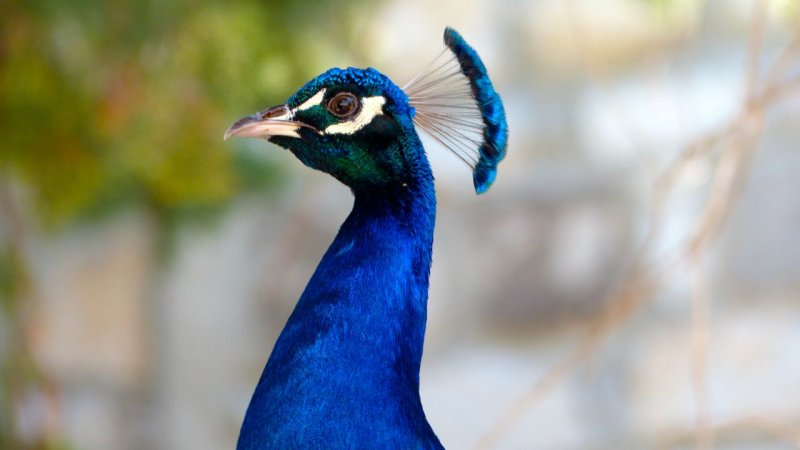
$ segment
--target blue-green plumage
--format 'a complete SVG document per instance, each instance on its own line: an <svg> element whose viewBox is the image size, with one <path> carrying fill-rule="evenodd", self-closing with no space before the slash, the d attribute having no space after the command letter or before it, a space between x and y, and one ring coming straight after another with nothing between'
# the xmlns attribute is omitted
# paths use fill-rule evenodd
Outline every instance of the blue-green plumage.
<svg viewBox="0 0 800 450"><path fill-rule="evenodd" d="M353 208L311 278L270 355L247 411L236 448L242 449L371 448L442 448L426 419L419 396L419 373L425 330L428 288L436 204L433 176L414 123L416 110L403 90L375 69L331 69L302 87L285 103L237 121L225 136L263 137L289 150L307 166L327 172L351 188L355 196ZM475 52L451 31L454 52L463 54L465 73L476 82L475 99L490 93L496 98L481 109L494 115L486 118L486 149L481 148L481 163L476 169L476 189L481 192L488 188L505 147L505 123L501 105Z"/></svg>
<svg viewBox="0 0 800 450"><path fill-rule="evenodd" d="M486 69L476 51L470 46L466 42L456 30L448 27L445 31L444 38L445 45L453 52L457 59L463 73L469 81L471 90L481 112L481 119L484 124L483 135L484 139L479 148L480 157L473 173L473 181L477 193L484 193L495 181L497 164L504 158L507 145L508 131L504 108L500 96L496 93L490 80Z"/></svg>

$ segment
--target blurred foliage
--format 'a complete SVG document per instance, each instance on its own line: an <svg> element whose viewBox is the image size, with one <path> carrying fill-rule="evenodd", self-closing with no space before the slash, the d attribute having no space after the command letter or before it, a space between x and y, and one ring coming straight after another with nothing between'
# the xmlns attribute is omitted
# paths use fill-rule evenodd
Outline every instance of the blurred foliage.
<svg viewBox="0 0 800 450"><path fill-rule="evenodd" d="M331 53L347 51L355 9L366 7L364 2L342 1L251 1L165 0L135 1L41 0L37 1L0 1L0 120L2 176L11 175L22 182L34 202L36 214L46 226L54 227L135 202L143 202L163 213L223 205L240 191L268 186L279 172L267 159L230 150L236 144L223 144L221 134L233 119L285 99L295 88L322 69L320 59L330 58Z"/></svg>
<svg viewBox="0 0 800 450"><path fill-rule="evenodd" d="M0 448L69 448L59 436L16 436L15 405L23 392L44 390L40 372L28 351L20 329L21 301L28 300L23 287L29 269L21 262L20 236L13 236L11 224L22 224L21 216L33 212L42 226L52 229L101 216L126 206L143 205L157 214L166 240L175 224L187 218L205 217L227 205L236 194L272 187L281 174L266 152L247 151L251 141L222 142L223 131L236 118L279 102L360 41L356 17L364 16L365 1L325 0L264 1L156 0L113 0L101 2L85 0L0 0L0 185L4 219L0 224L5 242L0 241L0 322L4 345L0 345ZM16 209L11 189L20 187L33 208Z"/></svg>

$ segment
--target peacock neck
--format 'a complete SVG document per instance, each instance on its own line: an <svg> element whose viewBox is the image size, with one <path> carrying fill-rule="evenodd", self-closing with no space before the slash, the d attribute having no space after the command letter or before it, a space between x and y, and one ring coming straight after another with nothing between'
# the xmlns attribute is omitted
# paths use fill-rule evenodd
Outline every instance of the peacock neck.
<svg viewBox="0 0 800 450"><path fill-rule="evenodd" d="M330 370L337 367L365 378L382 378L385 389L400 386L416 391L425 329L428 285L435 214L435 199L431 185L405 183L389 189L356 191L353 208L316 270L300 299L270 359L285 355L284 351L296 351L298 342L313 343L314 348L324 348L324 353L314 353L314 361L292 359L296 371ZM388 383L387 375L395 379ZM373 389L381 390L377 384Z"/></svg>
<svg viewBox="0 0 800 450"><path fill-rule="evenodd" d="M403 441L415 443L414 447L435 448L440 445L425 418L419 397L419 373L425 331L428 285L436 204L432 177L426 176L418 180L383 189L356 191L353 209L322 259L296 306L274 348L248 409L240 438L240 448L250 448L247 443L317 442L326 447L359 447L365 443L393 445Z"/></svg>

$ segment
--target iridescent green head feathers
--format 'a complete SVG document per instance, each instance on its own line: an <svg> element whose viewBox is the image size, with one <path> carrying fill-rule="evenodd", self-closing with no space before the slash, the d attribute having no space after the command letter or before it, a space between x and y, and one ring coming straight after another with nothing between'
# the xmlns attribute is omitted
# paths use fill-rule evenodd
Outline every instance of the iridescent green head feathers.
<svg viewBox="0 0 800 450"><path fill-rule="evenodd" d="M481 59L454 29L446 28L444 38L448 57L412 79L402 90L385 76L373 69L332 69L313 79L287 100L286 104L270 108L237 121L226 131L225 136L259 137L267 139L291 151L306 165L327 172L354 189L373 188L407 183L417 177L430 177L426 159L414 128L416 124L472 168L474 185L477 193L484 193L495 180L497 164L505 156L508 132L502 101L494 89Z"/></svg>

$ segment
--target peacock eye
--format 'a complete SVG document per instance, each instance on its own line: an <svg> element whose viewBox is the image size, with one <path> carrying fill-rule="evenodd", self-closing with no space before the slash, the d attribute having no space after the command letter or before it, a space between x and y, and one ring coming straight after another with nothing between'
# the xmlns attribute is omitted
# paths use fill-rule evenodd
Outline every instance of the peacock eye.
<svg viewBox="0 0 800 450"><path fill-rule="evenodd" d="M360 101L355 95L349 92L342 92L335 95L328 103L327 107L330 112L336 116L342 118L349 118L354 116L360 111Z"/></svg>

